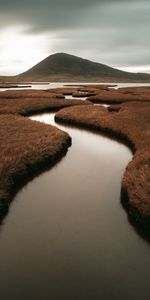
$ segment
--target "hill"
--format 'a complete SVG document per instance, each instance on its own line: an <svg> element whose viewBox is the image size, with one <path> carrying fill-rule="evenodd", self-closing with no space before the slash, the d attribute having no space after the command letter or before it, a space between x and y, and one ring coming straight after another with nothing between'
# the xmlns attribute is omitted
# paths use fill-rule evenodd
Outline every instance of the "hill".
<svg viewBox="0 0 150 300"><path fill-rule="evenodd" d="M34 66L25 72L13 77L17 82L19 80L22 81L78 81L97 82L101 81L105 82L112 81L139 81L150 82L150 74L134 73L127 72L116 69L100 63L93 62L89 60L85 59L72 55L64 53L57 53L52 55L51 55Z"/></svg>

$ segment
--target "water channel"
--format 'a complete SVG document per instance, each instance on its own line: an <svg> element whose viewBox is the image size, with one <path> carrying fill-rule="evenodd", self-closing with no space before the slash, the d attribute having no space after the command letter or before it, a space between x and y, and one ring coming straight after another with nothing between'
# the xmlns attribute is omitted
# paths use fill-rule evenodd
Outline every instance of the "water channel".
<svg viewBox="0 0 150 300"><path fill-rule="evenodd" d="M139 236L128 221L127 215L120 203L120 190L121 180L126 166L133 156L126 146L103 136L86 131L64 126L56 125L54 121L54 114L43 114L31 117L33 120L43 122L57 126L61 129L66 131L72 136L72 145L69 149L67 154L55 167L39 176L25 186L16 196L11 206L0 232L0 292L2 300L100 300L150 300L149 278L150 274L150 248L148 243Z"/></svg>

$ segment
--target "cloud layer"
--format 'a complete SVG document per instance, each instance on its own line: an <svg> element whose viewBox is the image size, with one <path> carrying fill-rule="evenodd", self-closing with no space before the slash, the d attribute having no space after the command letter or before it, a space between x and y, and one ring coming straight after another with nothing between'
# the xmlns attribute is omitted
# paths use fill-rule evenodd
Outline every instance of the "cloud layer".
<svg viewBox="0 0 150 300"><path fill-rule="evenodd" d="M1 31L7 28L21 26L24 28L24 34L29 36L46 35L50 42L45 44L47 48L43 48L43 58L46 53L61 52L67 52L117 67L135 67L139 66L140 69L150 66L150 56L149 52L150 44L149 32L150 24L150 0L145 0L141 1L137 0L91 0L78 0L74 1L68 0L28 0L24 1L16 0L8 2L1 0L0 17L0 25Z"/></svg>

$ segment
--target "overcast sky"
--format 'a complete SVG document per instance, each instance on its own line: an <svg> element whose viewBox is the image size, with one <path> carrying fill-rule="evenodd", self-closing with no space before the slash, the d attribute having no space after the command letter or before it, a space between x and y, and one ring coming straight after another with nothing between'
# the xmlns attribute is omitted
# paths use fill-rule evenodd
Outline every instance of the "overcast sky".
<svg viewBox="0 0 150 300"><path fill-rule="evenodd" d="M0 0L0 75L9 75L17 74L26 70L44 58L56 52L65 52L122 69L135 72L150 72L150 0L54 0L28 0L24 1L18 0Z"/></svg>

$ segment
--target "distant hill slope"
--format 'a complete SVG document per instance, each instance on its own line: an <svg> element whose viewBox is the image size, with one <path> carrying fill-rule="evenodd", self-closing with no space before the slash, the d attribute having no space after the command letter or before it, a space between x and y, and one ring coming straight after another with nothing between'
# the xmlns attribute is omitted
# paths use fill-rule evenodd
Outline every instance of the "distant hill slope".
<svg viewBox="0 0 150 300"><path fill-rule="evenodd" d="M99 81L146 81L150 81L150 74L134 73L125 72L108 66L103 64L93 62L86 59L82 59L82 58L64 53L57 53L52 55L51 55L25 72L14 77L15 79L26 80L31 80L61 81L86 81L90 82Z"/></svg>

